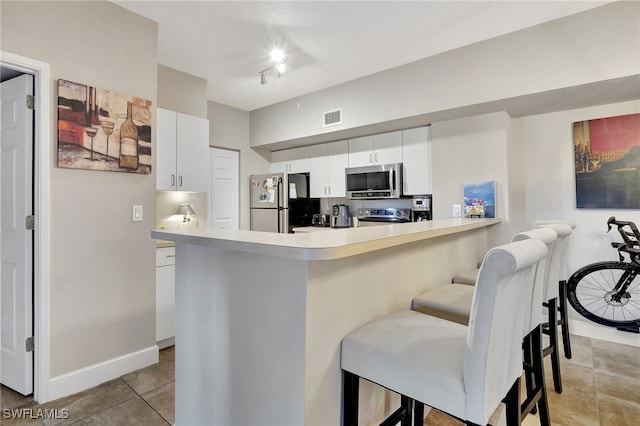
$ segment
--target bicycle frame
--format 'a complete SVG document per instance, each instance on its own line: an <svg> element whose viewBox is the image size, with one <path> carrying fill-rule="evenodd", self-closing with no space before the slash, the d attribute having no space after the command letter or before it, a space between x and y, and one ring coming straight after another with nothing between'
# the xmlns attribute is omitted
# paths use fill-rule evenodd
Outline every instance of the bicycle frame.
<svg viewBox="0 0 640 426"><path fill-rule="evenodd" d="M617 284L614 288L611 296L611 300L620 303L623 297L629 297L627 290L633 281L640 273L640 269L635 270L630 270L624 273L621 277Z"/></svg>
<svg viewBox="0 0 640 426"><path fill-rule="evenodd" d="M590 320L600 324L613 327L625 331L640 333L640 232L634 222L618 221L612 216L607 222L609 232L615 225L624 242L611 242L612 247L618 251L619 261L606 261L593 263L585 266L574 272L567 282L567 297L569 302L578 313Z"/></svg>

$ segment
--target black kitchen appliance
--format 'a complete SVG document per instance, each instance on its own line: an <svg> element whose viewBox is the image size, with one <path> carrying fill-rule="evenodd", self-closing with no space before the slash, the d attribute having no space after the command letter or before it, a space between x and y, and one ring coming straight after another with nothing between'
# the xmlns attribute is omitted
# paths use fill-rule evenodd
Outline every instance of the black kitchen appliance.
<svg viewBox="0 0 640 426"><path fill-rule="evenodd" d="M432 197L429 193L429 195L417 195L413 197L412 202L412 221L415 222L428 221L432 220Z"/></svg>
<svg viewBox="0 0 640 426"><path fill-rule="evenodd" d="M297 227L311 226L313 215L320 210L320 198L309 198L309 173L303 174L272 173L264 175L254 175L250 177L250 190L251 194L250 213L250 229L257 231L292 233L292 228Z"/></svg>

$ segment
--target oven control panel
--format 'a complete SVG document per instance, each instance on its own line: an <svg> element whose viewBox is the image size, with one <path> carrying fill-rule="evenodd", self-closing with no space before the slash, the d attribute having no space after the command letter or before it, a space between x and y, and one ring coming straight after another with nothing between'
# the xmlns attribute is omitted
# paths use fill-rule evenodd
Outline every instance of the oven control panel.
<svg viewBox="0 0 640 426"><path fill-rule="evenodd" d="M359 221L391 222L411 222L411 209L383 208L362 208L358 210L358 215L357 217Z"/></svg>

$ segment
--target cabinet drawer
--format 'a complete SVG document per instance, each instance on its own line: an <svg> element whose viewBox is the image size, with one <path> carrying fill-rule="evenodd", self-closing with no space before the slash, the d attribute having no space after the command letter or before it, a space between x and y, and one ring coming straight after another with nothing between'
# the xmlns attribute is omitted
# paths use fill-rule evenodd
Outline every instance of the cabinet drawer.
<svg viewBox="0 0 640 426"><path fill-rule="evenodd" d="M160 266L175 265L175 247L165 247L161 248L156 248L156 266Z"/></svg>

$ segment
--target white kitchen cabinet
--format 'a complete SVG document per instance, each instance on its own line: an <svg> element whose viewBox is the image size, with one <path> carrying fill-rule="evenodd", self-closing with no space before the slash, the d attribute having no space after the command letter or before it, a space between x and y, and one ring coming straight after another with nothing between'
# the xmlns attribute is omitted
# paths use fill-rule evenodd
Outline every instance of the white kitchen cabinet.
<svg viewBox="0 0 640 426"><path fill-rule="evenodd" d="M156 177L156 189L164 191L169 190L204 192L209 190L210 173L209 158L209 120L184 114L173 111L157 108L157 122Z"/></svg>
<svg viewBox="0 0 640 426"><path fill-rule="evenodd" d="M346 197L345 174L345 170L348 166L348 141L345 140L311 146L310 149L310 196L314 198L321 198L342 197Z"/></svg>
<svg viewBox="0 0 640 426"><path fill-rule="evenodd" d="M278 151L271 152L271 167L270 169L272 173L284 172L287 173L305 173L309 172L309 147L301 147L297 148L294 148Z"/></svg>
<svg viewBox="0 0 640 426"><path fill-rule="evenodd" d="M271 158L270 171L273 173L277 173L286 172L288 167L289 154L288 150L277 151L271 152Z"/></svg>
<svg viewBox="0 0 640 426"><path fill-rule="evenodd" d="M431 155L430 126L402 130L403 183L403 195L418 195L431 194Z"/></svg>
<svg viewBox="0 0 640 426"><path fill-rule="evenodd" d="M355 167L382 164L399 163L403 161L402 152L402 133L399 131L392 132L357 138L349 140L349 167Z"/></svg>
<svg viewBox="0 0 640 426"><path fill-rule="evenodd" d="M163 347L169 346L173 343L173 339L175 335L175 247L164 247L156 249L156 341Z"/></svg>

